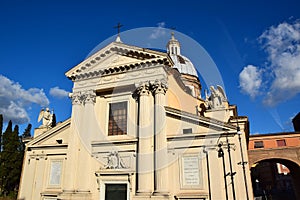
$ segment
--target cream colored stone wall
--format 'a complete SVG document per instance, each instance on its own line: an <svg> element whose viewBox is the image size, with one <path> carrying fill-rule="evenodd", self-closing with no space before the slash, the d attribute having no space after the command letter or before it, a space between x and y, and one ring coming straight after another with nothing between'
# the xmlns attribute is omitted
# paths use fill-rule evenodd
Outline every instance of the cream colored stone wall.
<svg viewBox="0 0 300 200"><path fill-rule="evenodd" d="M241 159L236 123L228 121L236 112L235 108L226 104L224 109L214 110L209 110L199 117L196 107L205 102L186 93L174 76L168 71L172 62L169 57L165 54L117 43L112 43L68 72L67 76L74 81L72 100L72 114L70 119L47 131L42 133L27 144L24 161L19 195L18 199L44 199L48 197L67 200L99 199L104 200L105 194L105 184L127 184L127 199L133 200L144 199L209 199L209 187L211 191L211 199L225 199L225 190L222 159L218 157L218 145L222 141L227 174L230 164L227 149L227 137L230 143L232 168L235 173L234 179L236 199L246 199L242 167L237 164ZM108 136L109 102L127 102L128 113L127 120L127 135ZM51 174L51 163L56 162L55 166L59 168L57 161L61 162L61 177L60 184L54 186L49 184L50 176L56 180L59 174ZM253 199L248 165L245 170L248 182L249 199ZM244 159L247 160L245 133L243 131L242 142ZM233 199L231 190L232 186L229 175L227 181L229 199ZM246 130L245 124L247 120L240 123L241 131ZM192 128L192 133L183 134L183 129ZM122 58L132 54L135 56L128 58ZM131 54L122 55L125 50ZM104 73L106 67L113 67ZM209 159L207 164L206 150ZM122 47L122 51L117 50Z"/></svg>

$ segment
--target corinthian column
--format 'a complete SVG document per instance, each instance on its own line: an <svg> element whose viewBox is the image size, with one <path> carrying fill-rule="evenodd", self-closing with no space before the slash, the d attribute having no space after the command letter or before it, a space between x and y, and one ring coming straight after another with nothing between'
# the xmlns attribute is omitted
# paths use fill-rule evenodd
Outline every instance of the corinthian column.
<svg viewBox="0 0 300 200"><path fill-rule="evenodd" d="M161 81L155 81L153 86L153 90L155 97L155 141L155 179L155 195L168 195L168 162L167 147L167 143L165 117L165 108L164 110L165 103L165 94L167 90L167 84Z"/></svg>
<svg viewBox="0 0 300 200"><path fill-rule="evenodd" d="M153 116L151 115L152 101L149 89L149 83L141 83L137 89L137 92L139 96L139 117L138 140L138 157L137 164L138 182L137 193L140 195L150 195L153 191L154 186L154 182L153 165L154 167L153 158L153 126L152 120Z"/></svg>
<svg viewBox="0 0 300 200"><path fill-rule="evenodd" d="M90 192L90 175L85 174L84 172L90 170L91 154L91 142L96 130L95 126L97 123L95 118L95 114L94 105L96 101L96 95L95 91L92 90L82 91L83 98L82 102L84 109L83 113L83 117L81 121L82 125L79 130L79 143L78 150L79 150L78 154L78 158L79 162L77 162L78 166L77 179L77 185L76 189L80 192L87 193L85 192Z"/></svg>

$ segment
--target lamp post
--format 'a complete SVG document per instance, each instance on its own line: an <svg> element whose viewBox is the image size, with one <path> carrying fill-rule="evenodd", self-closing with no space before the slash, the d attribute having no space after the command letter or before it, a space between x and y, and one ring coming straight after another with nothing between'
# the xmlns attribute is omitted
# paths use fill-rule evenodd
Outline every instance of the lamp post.
<svg viewBox="0 0 300 200"><path fill-rule="evenodd" d="M209 162L208 149L207 151L204 147L203 151L206 155L206 160L207 170L208 176L207 174L208 180L208 184L209 196L209 200L211 200L211 190L210 175L210 171Z"/></svg>
<svg viewBox="0 0 300 200"><path fill-rule="evenodd" d="M238 165L242 165L244 180L245 187L246 193L246 199L249 200L248 190L247 179L246 175L245 166L248 163L244 161L243 150L242 146L241 137L242 131L241 133L240 128L237 123L237 133L239 141L240 146L240 150L241 156L242 161L238 163Z"/></svg>
<svg viewBox="0 0 300 200"><path fill-rule="evenodd" d="M230 174L229 174L231 178L232 188L232 190L233 200L236 200L235 189L234 180L234 176L236 173L237 172L233 172L231 159L230 146L229 142L228 137L226 137L227 147L229 161L230 169Z"/></svg>
<svg viewBox="0 0 300 200"><path fill-rule="evenodd" d="M223 170L224 178L225 190L226 196L226 200L228 200L228 192L227 185L227 181L226 177L227 177L226 173L226 169L224 156L224 152L222 148L222 143L219 143L218 145L219 149L218 150L218 157L221 158L222 158Z"/></svg>

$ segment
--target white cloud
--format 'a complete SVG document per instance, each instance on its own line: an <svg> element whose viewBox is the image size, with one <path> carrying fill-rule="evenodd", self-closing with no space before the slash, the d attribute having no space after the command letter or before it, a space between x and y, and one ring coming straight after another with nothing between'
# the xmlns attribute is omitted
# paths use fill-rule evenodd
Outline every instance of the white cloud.
<svg viewBox="0 0 300 200"><path fill-rule="evenodd" d="M57 86L55 87L50 89L50 92L49 92L51 96L55 97L60 98L68 97L69 93L68 91L61 89Z"/></svg>
<svg viewBox="0 0 300 200"><path fill-rule="evenodd" d="M2 75L0 75L0 113L3 114L4 120L5 121L11 120L15 123L19 124L28 123L29 121L28 112L27 114L26 108L29 108L31 104L36 104L44 107L49 105L49 101L42 89L35 88L31 88L27 90L23 89L20 84L13 81Z"/></svg>
<svg viewBox="0 0 300 200"><path fill-rule="evenodd" d="M166 33L165 26L165 22L161 22L157 24L158 26L153 32L150 36L151 39L156 39L165 35Z"/></svg>
<svg viewBox="0 0 300 200"><path fill-rule="evenodd" d="M263 48L267 54L269 64L266 75L269 75L268 78L271 79L271 85L264 100L264 103L269 106L274 106L280 103L292 98L300 93L300 21L296 21L293 23L282 23L277 26L273 26L266 30L259 38L259 40L263 46Z"/></svg>
<svg viewBox="0 0 300 200"><path fill-rule="evenodd" d="M249 65L245 67L239 75L239 81L240 87L242 92L249 95L251 98L255 98L258 94L259 95L262 82L262 70L258 69L258 67L251 65Z"/></svg>

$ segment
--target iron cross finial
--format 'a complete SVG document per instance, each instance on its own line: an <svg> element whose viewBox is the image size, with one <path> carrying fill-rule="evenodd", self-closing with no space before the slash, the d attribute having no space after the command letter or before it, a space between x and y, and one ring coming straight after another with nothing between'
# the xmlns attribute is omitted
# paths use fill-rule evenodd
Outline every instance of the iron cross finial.
<svg viewBox="0 0 300 200"><path fill-rule="evenodd" d="M119 21L116 27L115 25L114 28L117 28L118 32L118 36L120 36L120 28L123 26Z"/></svg>

